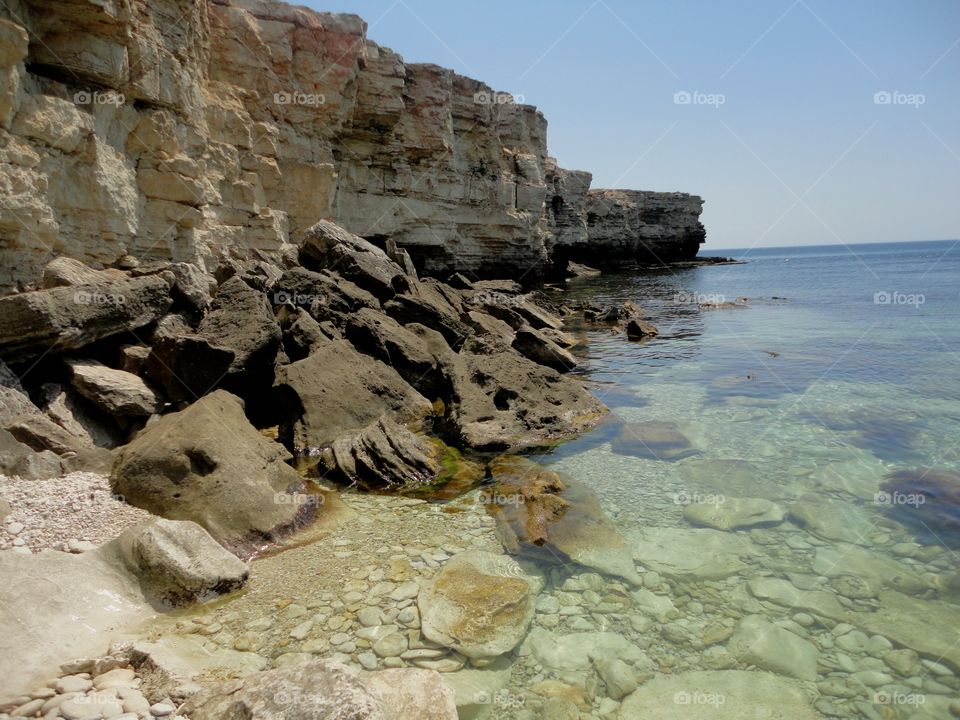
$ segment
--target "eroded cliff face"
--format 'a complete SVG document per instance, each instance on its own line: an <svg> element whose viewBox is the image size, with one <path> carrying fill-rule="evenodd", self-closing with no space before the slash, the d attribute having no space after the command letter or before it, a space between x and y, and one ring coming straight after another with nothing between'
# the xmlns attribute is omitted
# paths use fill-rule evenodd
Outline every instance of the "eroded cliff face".
<svg viewBox="0 0 960 720"><path fill-rule="evenodd" d="M379 244L389 237L408 250L421 270L441 274L458 270L479 275L535 278L549 273L555 243L576 247L593 239L587 234L586 207L590 173L561 170L547 155L544 115L483 84L434 65L406 64L398 54L367 39L365 22L353 15L322 13L267 0L8 0L0 9L0 247L0 289L34 284L45 261L65 254L95 265L109 265L126 255L202 263L212 270L225 256L274 255L316 221L326 217Z"/></svg>

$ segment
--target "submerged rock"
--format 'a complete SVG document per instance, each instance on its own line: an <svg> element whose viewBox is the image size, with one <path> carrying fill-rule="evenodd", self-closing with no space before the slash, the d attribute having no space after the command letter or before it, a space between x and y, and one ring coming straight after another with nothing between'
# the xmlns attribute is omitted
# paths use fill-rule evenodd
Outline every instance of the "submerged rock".
<svg viewBox="0 0 960 720"><path fill-rule="evenodd" d="M658 675L650 682L643 685L625 699L620 709L619 720L727 720L758 720L762 718L776 718L780 720L817 720L820 716L811 706L803 687L797 681L779 677L768 672L733 670L694 671L671 675Z"/></svg>
<svg viewBox="0 0 960 720"><path fill-rule="evenodd" d="M488 509L498 521L498 531L509 552L532 555L555 562L568 560L622 578L635 585L643 583L636 571L630 544L604 512L596 496L583 484L567 476L545 469L529 460L516 456L502 456L491 463L489 468L495 483L482 491Z"/></svg>
<svg viewBox="0 0 960 720"><path fill-rule="evenodd" d="M789 507L789 518L812 534L823 539L865 545L870 545L869 535L875 531L876 521L867 511L853 504L813 495L802 498Z"/></svg>
<svg viewBox="0 0 960 720"><path fill-rule="evenodd" d="M785 513L781 507L770 501L761 499L725 497L715 503L696 503L684 507L684 517L693 524L710 527L720 530L734 530L740 528L775 525L784 521Z"/></svg>
<svg viewBox="0 0 960 720"><path fill-rule="evenodd" d="M422 632L426 638L473 658L493 657L510 651L523 640L534 614L534 595L531 583L517 563L510 558L483 551L469 551L455 557L428 583L421 588L417 602L421 617Z"/></svg>
<svg viewBox="0 0 960 720"><path fill-rule="evenodd" d="M839 621L846 621L850 614L839 602L835 594L821 590L801 590L785 579L770 577L755 577L748 582L748 588L751 594L758 599L771 601L792 611L798 611L805 610L819 616Z"/></svg>
<svg viewBox="0 0 960 720"><path fill-rule="evenodd" d="M886 507L893 516L909 524L926 526L927 530L950 532L960 532L960 473L943 468L896 471L887 475L876 499L878 503Z"/></svg>
<svg viewBox="0 0 960 720"><path fill-rule="evenodd" d="M634 543L634 557L638 563L665 576L677 579L721 579L747 570L748 563L760 557L760 552L750 540L732 534L711 529L694 529L663 527L650 527L639 532Z"/></svg>
<svg viewBox="0 0 960 720"><path fill-rule="evenodd" d="M657 460L676 461L698 453L687 438L673 422L646 421L648 422L628 423L624 424L619 434L611 443L611 450L617 454Z"/></svg>
<svg viewBox="0 0 960 720"><path fill-rule="evenodd" d="M763 669L797 678L801 680L814 681L817 677L818 650L813 644L785 629L774 625L761 616L753 615L743 619L734 635L727 644L727 650L740 661Z"/></svg>
<svg viewBox="0 0 960 720"><path fill-rule="evenodd" d="M251 425L244 414L242 401L222 389L202 398L185 410L163 416L139 433L131 443L119 449L111 479L112 488L130 503L168 519L193 521L205 528L219 542L231 545L263 540L292 525L300 514L311 514L317 507L312 503L299 503L295 500L312 496L286 494L301 485L301 479L286 462L290 455L282 446L268 439Z"/></svg>

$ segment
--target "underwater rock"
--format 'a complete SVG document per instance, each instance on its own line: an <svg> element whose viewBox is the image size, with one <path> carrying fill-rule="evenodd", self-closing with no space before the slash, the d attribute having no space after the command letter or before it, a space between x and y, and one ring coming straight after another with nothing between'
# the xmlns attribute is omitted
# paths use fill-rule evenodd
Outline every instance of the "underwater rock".
<svg viewBox="0 0 960 720"><path fill-rule="evenodd" d="M612 451L617 454L657 460L675 461L697 454L698 450L692 446L689 440L673 422L646 421L648 422L626 423L611 444Z"/></svg>
<svg viewBox="0 0 960 720"><path fill-rule="evenodd" d="M732 530L751 527L775 525L784 521L785 513L781 507L770 501L764 499L723 497L721 501L710 503L697 503L686 506L683 513L685 518L694 525L711 527L720 530Z"/></svg>
<svg viewBox="0 0 960 720"><path fill-rule="evenodd" d="M760 553L756 546L747 538L712 529L695 529L664 527L652 527L641 530L635 538L634 549L634 559L646 568L671 578L699 580L720 579L742 572L748 568L747 563L760 557Z"/></svg>
<svg viewBox="0 0 960 720"><path fill-rule="evenodd" d="M924 469L896 471L887 475L877 496L877 502L889 509L891 515L909 524L925 524L928 530L950 532L960 532L960 473L944 468Z"/></svg>
<svg viewBox="0 0 960 720"><path fill-rule="evenodd" d="M774 625L760 615L752 615L743 619L734 635L727 644L727 650L740 661L763 669L797 678L801 680L815 681L817 676L817 664L819 653L815 645L785 629Z"/></svg>
<svg viewBox="0 0 960 720"><path fill-rule="evenodd" d="M876 518L860 507L853 504L816 495L807 495L789 507L789 518L798 525L817 537L825 540L845 542L868 546L871 542L868 537L876 529Z"/></svg>

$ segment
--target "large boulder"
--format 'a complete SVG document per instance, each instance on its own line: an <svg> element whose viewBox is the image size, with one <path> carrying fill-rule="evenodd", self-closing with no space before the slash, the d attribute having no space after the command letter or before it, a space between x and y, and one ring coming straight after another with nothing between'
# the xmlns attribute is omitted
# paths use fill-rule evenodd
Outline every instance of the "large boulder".
<svg viewBox="0 0 960 720"><path fill-rule="evenodd" d="M143 375L162 390L165 396L172 401L193 401L211 391L224 379L234 362L236 353L231 349L213 344L207 339L191 333L179 335L162 335L154 343L144 363Z"/></svg>
<svg viewBox="0 0 960 720"><path fill-rule="evenodd" d="M201 527L194 522L157 519L127 529L116 539L124 559L134 574L138 576L146 592L164 603L177 606L205 600L214 595L230 592L242 586L250 573L247 565L221 546Z"/></svg>
<svg viewBox="0 0 960 720"><path fill-rule="evenodd" d="M298 453L315 452L331 443L345 433L362 429L386 415L401 423L421 420L433 411L430 402L409 385L394 369L357 350L346 340L333 340L321 345L310 357L282 367L277 372L277 396L288 422L282 429L284 437Z"/></svg>
<svg viewBox="0 0 960 720"><path fill-rule="evenodd" d="M570 561L622 578L635 585L642 583L633 561L633 548L603 511L595 494L584 485L571 478L543 468L531 461L518 456L501 456L490 463L490 472L495 482L481 492L488 509L498 521L498 531L505 546L510 552L535 556L547 561Z"/></svg>
<svg viewBox="0 0 960 720"><path fill-rule="evenodd" d="M306 265L313 264L321 268L333 270L380 298L388 298L409 287L409 279L399 265L382 250L364 239L352 234L330 221L321 220L305 232L300 248L300 256Z"/></svg>
<svg viewBox="0 0 960 720"><path fill-rule="evenodd" d="M460 314L442 293L428 291L429 285L424 285L416 293L400 294L384 304L384 309L389 315L402 324L420 323L441 333L452 348L459 349L467 337L473 334L472 328L460 318Z"/></svg>
<svg viewBox="0 0 960 720"><path fill-rule="evenodd" d="M333 316L343 318L362 308L380 309L380 302L373 294L363 289L351 281L328 270L314 271L298 266L287 270L274 285L270 298L274 305L285 305L298 307L304 309L316 318Z"/></svg>
<svg viewBox="0 0 960 720"><path fill-rule="evenodd" d="M131 373L108 367L94 360L73 360L68 362L71 373L71 382L78 392L102 410L114 416L149 416L158 410L159 402L157 396L140 377Z"/></svg>
<svg viewBox="0 0 960 720"><path fill-rule="evenodd" d="M473 658L494 657L510 651L523 640L535 612L533 585L516 562L507 557L484 551L474 550L458 555L421 588L417 601L421 617L422 633L426 638Z"/></svg>
<svg viewBox="0 0 960 720"><path fill-rule="evenodd" d="M156 276L130 278L104 273L88 284L55 287L0 298L0 359L22 361L52 350L62 351L79 348L96 340L125 331L135 330L159 318L171 306L170 283L167 278Z"/></svg>
<svg viewBox="0 0 960 720"><path fill-rule="evenodd" d="M444 367L452 390L445 416L447 433L455 438L455 444L482 450L498 450L539 445L573 436L590 428L598 422L607 411L604 405L587 391L580 383L526 358L497 339L476 336L468 339L463 348Z"/></svg>
<svg viewBox="0 0 960 720"><path fill-rule="evenodd" d="M445 686L437 672L423 669L395 669L360 674L335 660L317 660L253 674L243 679L204 689L191 698L181 712L194 720L283 720L290 718L314 720L457 720L453 691Z"/></svg>
<svg viewBox="0 0 960 720"><path fill-rule="evenodd" d="M181 411L163 416L140 432L131 443L119 449L111 480L113 490L132 504L169 519L197 522L220 542L229 546L270 537L294 523L298 515L298 507L284 493L300 485L301 479L286 462L290 457L286 450L257 431L246 418L241 399L219 389ZM314 505L305 502L299 510L307 513Z"/></svg>

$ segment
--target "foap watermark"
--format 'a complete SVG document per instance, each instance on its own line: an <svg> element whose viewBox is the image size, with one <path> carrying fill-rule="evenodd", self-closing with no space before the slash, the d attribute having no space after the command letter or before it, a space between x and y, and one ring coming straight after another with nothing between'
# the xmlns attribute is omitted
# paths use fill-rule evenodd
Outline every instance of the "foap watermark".
<svg viewBox="0 0 960 720"><path fill-rule="evenodd" d="M505 493L482 491L478 494L477 500L478 504L489 505L508 506L512 505L519 506L524 504L525 500L524 495L517 493Z"/></svg>
<svg viewBox="0 0 960 720"><path fill-rule="evenodd" d="M895 291L879 291L874 294L873 301L875 305L885 305L910 306L917 308L925 303L925 296L920 293L906 293L894 290Z"/></svg>
<svg viewBox="0 0 960 720"><path fill-rule="evenodd" d="M480 105L505 105L524 104L525 100L524 96L522 95L505 92L485 91L479 91L473 94L474 103Z"/></svg>
<svg viewBox="0 0 960 720"><path fill-rule="evenodd" d="M89 306L112 306L121 307L126 304L126 299L124 295L112 293L104 293L93 291L79 290L74 293L73 299L75 304Z"/></svg>
<svg viewBox="0 0 960 720"><path fill-rule="evenodd" d="M884 691L877 691L873 697L873 703L877 705L895 705L918 706L923 705L926 700L925 695L917 693L908 693Z"/></svg>
<svg viewBox="0 0 960 720"><path fill-rule="evenodd" d="M717 293L702 293L681 291L674 295L674 302L679 305L721 304L726 302L725 296Z"/></svg>
<svg viewBox="0 0 960 720"><path fill-rule="evenodd" d="M926 496L922 493L905 493L898 491L889 492L882 491L875 493L874 500L874 504L891 507L896 506L907 506L918 507L926 503Z"/></svg>
<svg viewBox="0 0 960 720"><path fill-rule="evenodd" d="M674 703L678 705L707 705L719 707L725 704L725 695L721 693L713 693L696 690L691 692L685 691L680 691L674 694L673 699Z"/></svg>
<svg viewBox="0 0 960 720"><path fill-rule="evenodd" d="M295 291L278 290L273 293L273 305L293 305L299 307L310 307L317 303L325 303L325 298L319 295L314 294L302 293Z"/></svg>
<svg viewBox="0 0 960 720"><path fill-rule="evenodd" d="M274 493L274 504L281 505L291 505L299 507L310 506L322 506L325 502L324 495L308 493Z"/></svg>
<svg viewBox="0 0 960 720"><path fill-rule="evenodd" d="M478 705L491 705L496 707L505 709L510 708L517 709L522 708L525 704L526 698L523 694L512 693L505 689L493 693L482 691L476 693L473 697L473 704Z"/></svg>
<svg viewBox="0 0 960 720"><path fill-rule="evenodd" d="M125 96L121 93L116 92L112 91L79 91L73 94L73 100L74 104L83 106L96 105L121 105L125 104Z"/></svg>
<svg viewBox="0 0 960 720"><path fill-rule="evenodd" d="M276 105L290 105L312 107L317 107L325 104L325 95L317 93L307 93L299 91L274 92L273 100Z"/></svg>
<svg viewBox="0 0 960 720"><path fill-rule="evenodd" d="M926 102L926 98L924 94L920 93L907 93L895 90L893 91L882 90L874 93L873 98L874 105L903 105L918 108Z"/></svg>
<svg viewBox="0 0 960 720"><path fill-rule="evenodd" d="M711 106L718 108L726 103L726 98L724 94L720 93L707 93L695 90L693 91L682 90L673 93L673 102L677 105L700 105Z"/></svg>
<svg viewBox="0 0 960 720"><path fill-rule="evenodd" d="M672 495L674 504L683 506L692 505L708 504L718 506L725 503L725 496L721 494L709 494L691 493L685 490L680 490Z"/></svg>

